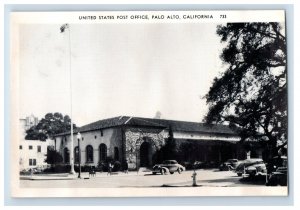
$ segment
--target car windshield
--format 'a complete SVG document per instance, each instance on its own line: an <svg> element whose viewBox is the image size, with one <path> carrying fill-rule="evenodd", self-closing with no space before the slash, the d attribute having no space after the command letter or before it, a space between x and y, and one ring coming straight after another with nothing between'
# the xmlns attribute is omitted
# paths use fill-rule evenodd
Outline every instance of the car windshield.
<svg viewBox="0 0 300 210"><path fill-rule="evenodd" d="M279 157L277 156L275 157L269 161L269 164L278 166L287 167L287 157L283 156Z"/></svg>

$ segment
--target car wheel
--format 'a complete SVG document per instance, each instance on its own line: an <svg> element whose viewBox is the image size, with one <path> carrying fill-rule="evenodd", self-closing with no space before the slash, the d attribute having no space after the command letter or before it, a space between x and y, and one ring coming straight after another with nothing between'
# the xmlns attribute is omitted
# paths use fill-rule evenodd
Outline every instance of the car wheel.
<svg viewBox="0 0 300 210"><path fill-rule="evenodd" d="M152 172L153 175L156 175L156 172Z"/></svg>
<svg viewBox="0 0 300 210"><path fill-rule="evenodd" d="M182 169L178 168L178 173L181 174L182 173Z"/></svg>
<svg viewBox="0 0 300 210"><path fill-rule="evenodd" d="M174 172L170 172L170 174L174 174Z"/></svg>
<svg viewBox="0 0 300 210"><path fill-rule="evenodd" d="M242 176L242 173L237 173L238 176Z"/></svg>

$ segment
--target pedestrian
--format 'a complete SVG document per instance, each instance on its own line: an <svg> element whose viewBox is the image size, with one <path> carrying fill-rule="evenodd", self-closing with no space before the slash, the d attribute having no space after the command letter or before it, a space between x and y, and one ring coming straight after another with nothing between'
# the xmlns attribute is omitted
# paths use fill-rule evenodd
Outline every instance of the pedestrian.
<svg viewBox="0 0 300 210"><path fill-rule="evenodd" d="M108 174L111 175L113 166L111 162L109 162L108 167L108 172L107 176Z"/></svg>
<svg viewBox="0 0 300 210"><path fill-rule="evenodd" d="M128 161L126 159L126 162L124 164L124 173L128 174Z"/></svg>

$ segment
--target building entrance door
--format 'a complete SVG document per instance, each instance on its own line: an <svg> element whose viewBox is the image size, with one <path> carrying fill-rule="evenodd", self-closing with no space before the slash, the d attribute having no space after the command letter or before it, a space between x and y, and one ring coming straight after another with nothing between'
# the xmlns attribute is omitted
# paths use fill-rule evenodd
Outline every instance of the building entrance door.
<svg viewBox="0 0 300 210"><path fill-rule="evenodd" d="M145 142L141 144L140 151L140 167L146 167L150 166L151 159L150 161L151 156L150 145L148 142Z"/></svg>

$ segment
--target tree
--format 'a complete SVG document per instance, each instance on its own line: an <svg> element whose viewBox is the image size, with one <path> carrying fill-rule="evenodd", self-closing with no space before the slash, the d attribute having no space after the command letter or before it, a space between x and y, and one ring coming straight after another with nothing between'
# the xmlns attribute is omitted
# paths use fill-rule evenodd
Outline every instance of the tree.
<svg viewBox="0 0 300 210"><path fill-rule="evenodd" d="M159 163L160 163L165 160L168 160L173 159L177 160L179 156L176 142L174 138L174 135L173 130L171 126L169 126L169 135L165 143L162 147L157 150L154 156L154 162Z"/></svg>
<svg viewBox="0 0 300 210"><path fill-rule="evenodd" d="M166 139L166 143L163 148L163 153L164 159L177 159L178 154L176 141L175 142L173 130L171 126L169 126L169 136L167 140Z"/></svg>
<svg viewBox="0 0 300 210"><path fill-rule="evenodd" d="M63 162L63 158L59 152L58 152L53 148L47 148L47 153L46 157L45 162L52 165L52 164L56 164L61 163Z"/></svg>
<svg viewBox="0 0 300 210"><path fill-rule="evenodd" d="M41 140L45 141L47 138L51 138L52 137L56 134L65 132L70 131L71 125L71 120L69 116L67 115L64 116L60 113L57 112L53 114L51 113L47 113L44 118L43 117L37 125L30 128L26 131L26 134L25 139L36 140ZM76 124L73 124L74 129L76 128Z"/></svg>
<svg viewBox="0 0 300 210"><path fill-rule="evenodd" d="M282 26L278 23L227 23L229 24L217 26L217 33L221 38L221 42L225 43L226 47L223 50L220 57L226 66L225 72L219 77L215 78L209 91L205 97L209 108L208 112L205 119L206 123L218 123L227 122L231 126L237 127L240 132L242 139L253 139L266 142L273 147L275 153L278 142L285 144L287 143L287 71L286 40Z"/></svg>

